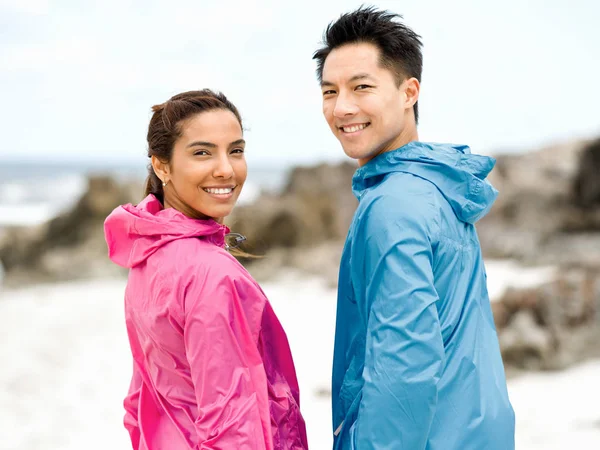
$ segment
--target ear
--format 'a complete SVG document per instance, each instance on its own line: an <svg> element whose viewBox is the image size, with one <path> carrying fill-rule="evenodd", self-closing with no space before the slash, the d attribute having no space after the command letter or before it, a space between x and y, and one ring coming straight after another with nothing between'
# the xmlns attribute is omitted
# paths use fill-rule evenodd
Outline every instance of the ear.
<svg viewBox="0 0 600 450"><path fill-rule="evenodd" d="M151 158L151 162L154 172L163 183L168 183L170 180L170 169L169 164L160 160L160 159L153 155Z"/></svg>
<svg viewBox="0 0 600 450"><path fill-rule="evenodd" d="M420 90L420 83L416 78L412 77L404 81L403 85L404 85L405 106L408 110L408 108L412 108L417 101L419 96Z"/></svg>

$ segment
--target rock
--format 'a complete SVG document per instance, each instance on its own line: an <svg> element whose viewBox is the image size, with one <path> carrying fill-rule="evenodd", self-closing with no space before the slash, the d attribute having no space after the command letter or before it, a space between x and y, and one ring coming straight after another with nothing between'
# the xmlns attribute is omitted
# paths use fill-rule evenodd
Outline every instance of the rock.
<svg viewBox="0 0 600 450"><path fill-rule="evenodd" d="M254 278L260 282L266 281L270 279L279 272L291 268L297 269L307 275L312 275L324 278L328 286L332 288L337 287L337 283L339 268L339 263L343 247L343 241L328 241L314 246L291 249L282 247L270 249L264 257L253 261L248 265L248 269Z"/></svg>
<svg viewBox="0 0 600 450"><path fill-rule="evenodd" d="M531 311L525 310L521 310L515 314L509 325L503 331L499 337L500 344L502 351L503 360L508 362L521 368L533 370L541 368L541 363L546 360L552 349L552 337L548 331L537 324Z"/></svg>
<svg viewBox="0 0 600 450"><path fill-rule="evenodd" d="M358 202L351 191L351 180L356 168L355 164L343 163L338 165L324 164L313 167L300 167L293 170L286 186L280 195L264 194L254 203L237 207L226 221L232 230L247 236L246 250L261 254L276 248L292 249L317 246L324 242L344 239Z"/></svg>
<svg viewBox="0 0 600 450"><path fill-rule="evenodd" d="M534 288L520 289L509 289L502 298L492 304L495 320L504 361L506 366L524 369L560 369L588 358L600 355L600 267L573 267L563 270L554 280Z"/></svg>
<svg viewBox="0 0 600 450"><path fill-rule="evenodd" d="M583 246L572 246L581 240L591 243L591 248L600 248L600 203L598 195L600 183L600 140L572 142L522 154L497 155L497 163L489 178L490 182L499 190L500 194L490 213L476 225L485 256L499 258L514 258L529 264L574 264L583 260L592 264L600 264L600 252L593 253Z"/></svg>
<svg viewBox="0 0 600 450"><path fill-rule="evenodd" d="M578 205L585 208L600 205L600 139L589 144L583 151L580 159L578 172L574 181L574 188L575 200Z"/></svg>
<svg viewBox="0 0 600 450"><path fill-rule="evenodd" d="M88 181L88 190L71 210L39 226L33 227L17 227L6 230L0 243L0 257L6 273L6 284L13 285L43 281L51 281L68 280L106 275L122 274L124 272L108 260L103 231L103 223L108 214L118 205L135 201L134 189L141 193L141 188L135 184L121 184L109 176L91 176Z"/></svg>
<svg viewBox="0 0 600 450"><path fill-rule="evenodd" d="M310 206L318 206L320 218L322 222L325 239L332 239L345 238L355 210L358 204L357 200L352 192L352 178L357 168L355 163L345 162L337 165L323 164L313 167L298 167L292 171L287 185L284 191L284 195L291 195L301 197Z"/></svg>

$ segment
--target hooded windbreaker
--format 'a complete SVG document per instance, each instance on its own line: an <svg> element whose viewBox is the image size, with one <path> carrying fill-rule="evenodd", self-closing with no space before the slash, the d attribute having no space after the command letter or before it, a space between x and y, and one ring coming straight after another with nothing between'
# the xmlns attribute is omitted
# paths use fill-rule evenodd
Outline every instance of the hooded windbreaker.
<svg viewBox="0 0 600 450"><path fill-rule="evenodd" d="M125 295L125 317L133 359L133 374L129 391L124 403L126 412L124 422L130 434L134 449L162 450L205 449L308 449L305 427L299 408L299 389L287 338L265 295L248 273L223 247L228 228L211 220L193 220L172 208L164 209L154 196L150 195L137 206L128 205L117 207L105 221L105 235L112 261L130 269Z"/></svg>
<svg viewBox="0 0 600 450"><path fill-rule="evenodd" d="M485 179L495 164L494 158L470 154L469 147L412 142L396 150L381 154L357 170L353 179L353 190L359 202L344 248L340 269L332 389L334 448L358 450L381 449L409 450L514 450L514 413L508 398L505 375L486 285L486 275L477 234L473 224L489 211L498 193Z"/></svg>

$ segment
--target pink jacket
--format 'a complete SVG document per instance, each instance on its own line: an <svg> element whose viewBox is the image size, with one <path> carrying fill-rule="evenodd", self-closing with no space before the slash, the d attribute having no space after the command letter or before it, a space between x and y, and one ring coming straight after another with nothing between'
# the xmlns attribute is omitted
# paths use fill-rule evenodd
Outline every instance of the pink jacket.
<svg viewBox="0 0 600 450"><path fill-rule="evenodd" d="M308 449L305 425L299 409L299 389L287 337L262 290L243 267L224 248L224 237L229 228L211 220L194 220L171 208L165 210L154 196L150 195L137 206L127 205L116 208L105 221L105 235L112 261L130 269L125 295L125 312L127 329L134 363L131 385L124 403L126 412L124 422L130 434L134 449L162 450L197 449Z"/></svg>

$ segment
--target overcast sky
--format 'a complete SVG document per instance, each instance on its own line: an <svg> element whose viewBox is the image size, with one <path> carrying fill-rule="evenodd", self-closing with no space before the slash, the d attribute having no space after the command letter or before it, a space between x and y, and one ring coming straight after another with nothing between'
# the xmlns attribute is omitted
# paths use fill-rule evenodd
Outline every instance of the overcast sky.
<svg viewBox="0 0 600 450"><path fill-rule="evenodd" d="M325 24L363 3L349 0L293 1L206 1L104 0L100 2L36 0L0 0L0 89L2 104L0 115L0 155L1 159L144 161L146 132L151 106L180 91L208 87L222 91L238 106L245 120L248 160L267 166L343 159L343 152L321 116L321 97L314 73L313 51L318 47ZM404 15L405 22L423 36L424 68L420 101L420 140L469 144L475 152L531 148L558 140L600 135L600 2L596 0L506 0L502 1L420 0L416 1L383 1L371 3Z"/></svg>

